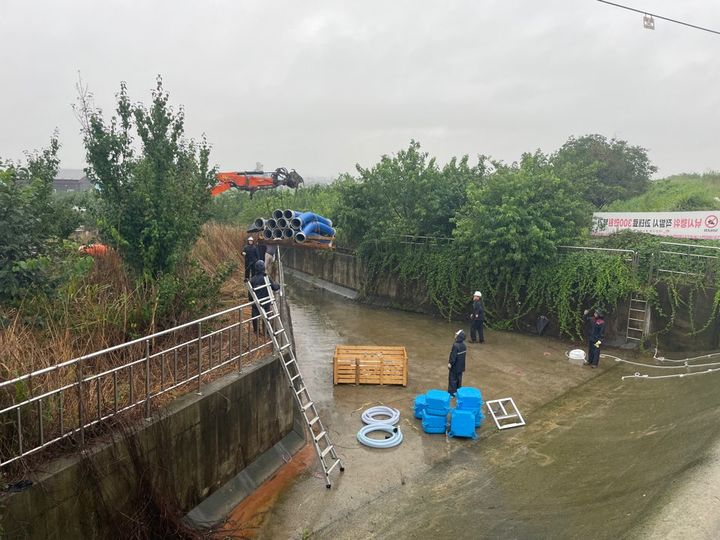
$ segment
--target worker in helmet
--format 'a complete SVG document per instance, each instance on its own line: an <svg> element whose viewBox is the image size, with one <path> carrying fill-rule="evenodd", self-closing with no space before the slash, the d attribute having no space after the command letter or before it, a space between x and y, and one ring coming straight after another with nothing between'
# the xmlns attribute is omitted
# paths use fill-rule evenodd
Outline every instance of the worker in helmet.
<svg viewBox="0 0 720 540"><path fill-rule="evenodd" d="M604 314L601 309L596 309L591 317L590 310L585 309L583 316L588 326L588 358L584 365L590 365L591 368L597 368L599 364L600 350L604 336L605 325Z"/></svg>
<svg viewBox="0 0 720 540"><path fill-rule="evenodd" d="M484 307L481 292L476 290L473 296L473 302L471 318L471 327L470 331L471 343L484 343L484 334L483 330L484 318Z"/></svg>
<svg viewBox="0 0 720 540"><path fill-rule="evenodd" d="M243 248L242 255L244 256L245 268L244 277L247 282L255 272L255 264L259 259L259 254L257 246L255 244L254 239L251 235L247 240L247 244Z"/></svg>
<svg viewBox="0 0 720 540"><path fill-rule="evenodd" d="M277 283L271 280L266 274L265 269L265 265L263 261L255 261L254 274L250 279L250 284L253 289L260 303L269 297L270 293L269 288L273 291L277 291L281 288ZM258 333L258 319L256 318L260 313L259 307L254 302L252 305L252 323L254 332ZM272 307L270 304L261 306L269 317L272 312ZM252 294L249 293L248 298L252 302Z"/></svg>
<svg viewBox="0 0 720 540"><path fill-rule="evenodd" d="M448 382L448 393L454 396L457 391L462 385L462 377L465 370L466 347L465 342L465 334L462 329L455 332L455 341L452 346L448 364L449 373Z"/></svg>

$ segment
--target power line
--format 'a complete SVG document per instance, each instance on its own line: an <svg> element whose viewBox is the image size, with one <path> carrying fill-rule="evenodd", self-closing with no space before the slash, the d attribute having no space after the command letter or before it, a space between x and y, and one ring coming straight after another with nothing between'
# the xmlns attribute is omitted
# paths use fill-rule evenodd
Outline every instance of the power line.
<svg viewBox="0 0 720 540"><path fill-rule="evenodd" d="M652 13L616 3L605 0L596 0L596 1L616 7L642 14L648 16L685 26L695 29L715 34L720 35L720 31L715 30L699 26L678 20L666 17Z"/></svg>

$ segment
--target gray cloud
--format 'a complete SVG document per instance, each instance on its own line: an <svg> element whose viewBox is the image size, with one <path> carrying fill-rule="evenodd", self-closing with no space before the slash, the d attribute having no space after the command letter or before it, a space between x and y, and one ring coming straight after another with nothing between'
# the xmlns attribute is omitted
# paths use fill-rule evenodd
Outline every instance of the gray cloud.
<svg viewBox="0 0 720 540"><path fill-rule="evenodd" d="M2 71L0 110L0 157L20 157L22 150L44 146L55 126L61 133L63 167L82 167L84 157L78 125L71 111L78 69L94 93L98 104L109 113L121 80L127 81L132 99L148 102L156 74L161 73L174 104L186 106L186 133L195 138L205 133L213 146L212 160L225 170L252 167L258 159L269 168L287 165L306 175L331 175L375 162L381 154L395 152L414 138L443 161L453 155L486 153L509 162L536 148L552 152L570 135L598 132L648 147L661 175L720 168L716 131L720 118L720 72L717 61L720 37L657 21L655 32L642 29L642 17L589 0L399 1L169 1L36 1L2 0L0 7L0 64ZM698 0L672 1L627 0L630 5L720 29L720 4Z"/></svg>

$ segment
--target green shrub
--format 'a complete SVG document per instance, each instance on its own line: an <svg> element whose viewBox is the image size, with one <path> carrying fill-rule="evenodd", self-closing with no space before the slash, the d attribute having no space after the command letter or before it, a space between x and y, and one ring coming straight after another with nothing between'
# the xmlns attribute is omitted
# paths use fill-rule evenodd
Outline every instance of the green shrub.
<svg viewBox="0 0 720 540"><path fill-rule="evenodd" d="M58 167L57 153L59 146L57 138L53 137L47 149L29 155L25 164L0 163L0 216L0 303L14 303L26 295L31 288L44 289L49 283L48 273L52 267L51 249L53 241L57 241L58 229L53 219L52 196L52 183Z"/></svg>

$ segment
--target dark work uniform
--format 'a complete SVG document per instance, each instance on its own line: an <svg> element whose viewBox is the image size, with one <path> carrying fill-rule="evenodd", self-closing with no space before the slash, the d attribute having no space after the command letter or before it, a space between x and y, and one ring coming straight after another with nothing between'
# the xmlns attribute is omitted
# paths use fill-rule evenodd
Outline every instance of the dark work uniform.
<svg viewBox="0 0 720 540"><path fill-rule="evenodd" d="M460 331L455 340L452 347L449 359L449 368L448 391L451 395L455 394L458 388L462 387L462 378L465 367L466 352L465 335L463 331Z"/></svg>
<svg viewBox="0 0 720 540"><path fill-rule="evenodd" d="M250 276L255 275L255 264L259 259L259 254L257 246L248 244L243 247L243 254L245 258L245 279L248 280Z"/></svg>
<svg viewBox="0 0 720 540"><path fill-rule="evenodd" d="M266 275L264 271L257 273L250 278L250 283L253 289L259 289L255 291L255 293L261 302L269 296L268 286L262 286L265 285L265 279ZM260 313L257 305L253 302L252 307L252 315L253 319L252 323L254 332L258 332L258 319L255 319ZM280 289L280 286L275 282L268 278L271 290L276 291ZM270 305L266 305L263 309L270 315L272 313L272 309ZM248 297L251 302L252 300L252 295L249 293Z"/></svg>
<svg viewBox="0 0 720 540"><path fill-rule="evenodd" d="M473 311L471 317L471 328L470 332L471 342L474 343L477 341L484 344L484 335L483 331L484 317L484 307L481 299L477 301L473 301Z"/></svg>
<svg viewBox="0 0 720 540"><path fill-rule="evenodd" d="M596 343L601 342L604 336L605 322L603 317L593 317L587 314L586 321L588 329L588 363L595 366L599 366L600 350L600 345L596 345Z"/></svg>
<svg viewBox="0 0 720 540"><path fill-rule="evenodd" d="M265 256L267 249L267 245L265 244L259 244L256 246L258 253L258 261L262 261L265 262Z"/></svg>

